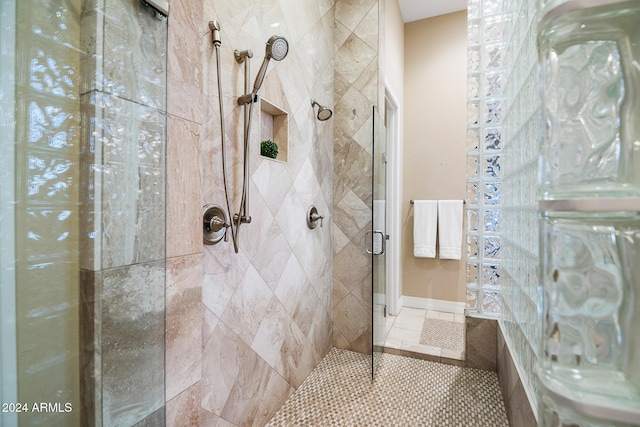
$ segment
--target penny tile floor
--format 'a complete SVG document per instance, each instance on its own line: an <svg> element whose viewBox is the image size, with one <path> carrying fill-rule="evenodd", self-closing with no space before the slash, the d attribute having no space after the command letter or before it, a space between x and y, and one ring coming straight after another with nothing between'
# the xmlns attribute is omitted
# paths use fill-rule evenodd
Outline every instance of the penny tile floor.
<svg viewBox="0 0 640 427"><path fill-rule="evenodd" d="M393 426L403 427L430 426L498 427L509 426L496 373L385 353L381 353L379 365L374 381L370 380L371 358L367 355L333 348L299 388L295 391L267 425L271 427L282 426L320 427L325 426Z"/></svg>

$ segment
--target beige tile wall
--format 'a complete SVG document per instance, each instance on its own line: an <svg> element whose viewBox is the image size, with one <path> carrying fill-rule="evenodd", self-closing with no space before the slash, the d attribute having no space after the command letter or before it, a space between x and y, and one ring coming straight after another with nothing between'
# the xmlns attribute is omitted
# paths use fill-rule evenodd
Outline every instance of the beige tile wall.
<svg viewBox="0 0 640 427"><path fill-rule="evenodd" d="M172 0L169 22L167 229L167 425L211 425L220 422L242 425L263 425L331 348L332 276L331 224L333 219L332 152L334 121L317 122L310 99L333 106L334 0L300 3L294 0L208 0L187 2ZM264 56L265 41L273 34L285 35L290 45L289 55L281 62L271 61L260 95L287 112L289 121L288 163L275 162L258 157L259 111L254 110L250 164L250 213L253 222L240 226L239 253L235 254L231 241L212 246L202 246L202 205L212 203L226 206L222 184L221 145L215 60L208 23L215 18L222 24L221 66L226 128L229 188L234 212L238 210L241 187L241 110L235 100L243 91L244 67L234 61L233 50L252 49L250 86ZM325 217L323 226L309 231L305 218L307 208L313 203Z"/></svg>
<svg viewBox="0 0 640 427"><path fill-rule="evenodd" d="M335 124L333 185L335 214L333 234L334 268L333 291L333 346L365 353L371 353L371 260L364 250L364 235L371 227L372 183L372 107L379 104L379 43L380 29L378 20L380 5L378 0L345 0L336 2L335 27Z"/></svg>
<svg viewBox="0 0 640 427"><path fill-rule="evenodd" d="M202 309L203 255L201 231L202 202L201 131L204 119L202 90L203 80L202 63L204 46L201 42L205 29L202 16L203 6L201 2L180 2L173 0L171 4L168 39L167 112L167 239L166 316L166 414L167 426L178 420L182 423L186 420L196 425L200 415L200 388L202 373Z"/></svg>
<svg viewBox="0 0 640 427"><path fill-rule="evenodd" d="M500 386L507 411L509 421L509 425L516 427L533 427L538 425L536 418L535 410L531 405L508 346L506 343L501 327L497 327L497 370Z"/></svg>

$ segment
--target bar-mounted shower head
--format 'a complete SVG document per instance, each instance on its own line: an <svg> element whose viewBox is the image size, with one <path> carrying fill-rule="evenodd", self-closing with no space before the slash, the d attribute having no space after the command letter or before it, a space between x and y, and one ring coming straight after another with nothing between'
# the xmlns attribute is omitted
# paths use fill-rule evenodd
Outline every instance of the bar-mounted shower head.
<svg viewBox="0 0 640 427"><path fill-rule="evenodd" d="M318 106L317 120L321 121L325 121L332 117L333 112L329 108L318 103L314 100L312 99L311 101L312 107Z"/></svg>
<svg viewBox="0 0 640 427"><path fill-rule="evenodd" d="M269 61L272 59L279 61L285 58L288 53L289 47L287 40L283 37L278 35L274 35L266 42L266 50L264 59L256 77L252 94L256 94L262 85L268 66Z"/></svg>
<svg viewBox="0 0 640 427"><path fill-rule="evenodd" d="M286 57L288 53L289 47L287 40L282 36L274 35L267 41L266 45L267 45L266 49L265 56L273 59L277 61L281 61Z"/></svg>

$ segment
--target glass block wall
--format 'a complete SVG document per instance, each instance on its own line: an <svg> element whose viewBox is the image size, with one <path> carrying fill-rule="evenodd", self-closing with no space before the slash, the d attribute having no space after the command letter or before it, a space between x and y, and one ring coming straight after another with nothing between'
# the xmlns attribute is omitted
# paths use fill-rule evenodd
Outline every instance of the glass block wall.
<svg viewBox="0 0 640 427"><path fill-rule="evenodd" d="M504 56L506 45L503 38L505 20L501 0L469 0L468 7L468 87L467 211L467 313L496 317L502 312L501 285L503 249L503 202L502 191L504 152L504 86L506 79Z"/></svg>
<svg viewBox="0 0 640 427"><path fill-rule="evenodd" d="M509 24L505 28L504 37L507 44L505 55L505 66L508 77L505 89L507 106L505 116L505 154L503 211L504 215L503 230L505 235L502 285L503 293L503 310L501 321L504 336L510 347L511 353L531 402L535 407L537 396L535 374L539 336L538 331L538 293L539 241L537 203L537 177L540 124L540 102L538 90L537 50L536 46L538 15L535 2L523 0L505 2L505 14Z"/></svg>
<svg viewBox="0 0 640 427"><path fill-rule="evenodd" d="M535 2L524 0L470 0L468 14L469 61L468 104L467 248L467 314L497 317L531 404L536 405L535 373L537 345L538 267L537 170L540 102L538 95L536 33L538 14Z"/></svg>

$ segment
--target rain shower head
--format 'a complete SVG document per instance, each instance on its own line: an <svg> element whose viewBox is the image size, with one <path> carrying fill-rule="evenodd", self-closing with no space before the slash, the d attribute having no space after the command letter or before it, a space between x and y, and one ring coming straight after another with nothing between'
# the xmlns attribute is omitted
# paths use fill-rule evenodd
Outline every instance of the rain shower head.
<svg viewBox="0 0 640 427"><path fill-rule="evenodd" d="M267 42L265 56L262 64L259 70L254 84L253 93L256 94L262 85L268 66L269 61L272 59L279 61L285 58L288 53L289 47L287 40L283 36L273 35Z"/></svg>
<svg viewBox="0 0 640 427"><path fill-rule="evenodd" d="M332 117L333 112L329 108L318 103L314 100L312 98L312 107L317 106L318 106L317 120L321 121L325 121Z"/></svg>

